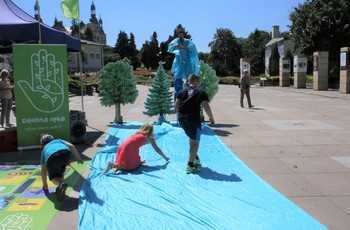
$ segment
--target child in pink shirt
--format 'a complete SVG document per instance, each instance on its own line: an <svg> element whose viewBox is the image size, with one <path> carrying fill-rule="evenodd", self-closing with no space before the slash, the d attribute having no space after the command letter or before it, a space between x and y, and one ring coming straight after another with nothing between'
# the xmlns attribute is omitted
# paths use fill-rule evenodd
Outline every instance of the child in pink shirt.
<svg viewBox="0 0 350 230"><path fill-rule="evenodd" d="M153 125L146 123L134 134L132 135L119 146L117 150L116 156L116 160L114 163L109 161L103 173L107 173L111 168L115 168L129 171L137 169L141 164L145 164L146 162L145 160L141 160L139 153L139 149L149 141L157 153L161 156L168 162L169 159L162 151L157 145L154 139L153 129Z"/></svg>

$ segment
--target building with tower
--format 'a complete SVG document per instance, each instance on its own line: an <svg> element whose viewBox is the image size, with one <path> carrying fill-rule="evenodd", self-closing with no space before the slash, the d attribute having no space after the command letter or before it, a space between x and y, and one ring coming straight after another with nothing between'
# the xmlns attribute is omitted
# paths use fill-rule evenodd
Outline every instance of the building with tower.
<svg viewBox="0 0 350 230"><path fill-rule="evenodd" d="M93 1L90 8L91 10L91 17L89 21L85 27L84 27L82 32L86 32L84 31L88 28L92 31L93 37L93 42L97 42L95 43L106 45L106 35L103 29L103 22L100 16L99 20L97 20L96 13L96 7Z"/></svg>
<svg viewBox="0 0 350 230"><path fill-rule="evenodd" d="M82 64L80 64L79 57L78 53L69 53L69 59L68 68L70 72L80 72L81 69L84 74L84 72L95 71L99 71L104 65L104 60L103 49L106 45L106 35L103 29L102 22L103 24L102 18L97 19L96 14L96 6L92 0L91 8L91 16L88 23L86 24L82 21L78 22L80 32L82 56ZM54 24L52 27L58 30L64 31L71 34L72 26L69 30L70 32L64 27L63 23L55 18ZM72 36L79 37L79 33L76 33Z"/></svg>

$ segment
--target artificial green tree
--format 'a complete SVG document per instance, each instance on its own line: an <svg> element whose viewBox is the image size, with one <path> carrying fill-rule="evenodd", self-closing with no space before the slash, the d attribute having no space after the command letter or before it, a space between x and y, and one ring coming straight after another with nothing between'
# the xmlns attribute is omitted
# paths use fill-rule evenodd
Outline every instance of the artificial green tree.
<svg viewBox="0 0 350 230"><path fill-rule="evenodd" d="M204 90L208 95L210 101L212 100L218 91L218 88L219 78L216 74L215 70L210 66L207 64L202 60L200 62L200 72L199 76L200 82L200 88Z"/></svg>
<svg viewBox="0 0 350 230"><path fill-rule="evenodd" d="M158 115L158 124L166 122L165 115L168 114L175 114L174 106L172 102L172 97L173 93L170 90L170 86L169 77L163 67L163 62L160 62L157 72L154 78L151 86L149 89L149 93L145 103L144 102L146 111L142 113L151 117L152 116Z"/></svg>
<svg viewBox="0 0 350 230"><path fill-rule="evenodd" d="M217 76L215 71L212 67L207 64L202 60L200 62L200 72L199 76L200 82L200 88L205 91L208 95L209 101L213 101L212 100L218 91L218 89L219 77ZM201 113L202 119L204 122L204 118L202 109L201 108Z"/></svg>
<svg viewBox="0 0 350 230"><path fill-rule="evenodd" d="M118 61L114 63L109 63L102 69L100 73L99 92L100 102L102 106L115 106L115 117L114 122L118 123L122 123L123 119L121 115L121 104L134 103L138 95L138 91L136 85L136 81L135 77L132 72L132 66L125 62L121 61Z"/></svg>

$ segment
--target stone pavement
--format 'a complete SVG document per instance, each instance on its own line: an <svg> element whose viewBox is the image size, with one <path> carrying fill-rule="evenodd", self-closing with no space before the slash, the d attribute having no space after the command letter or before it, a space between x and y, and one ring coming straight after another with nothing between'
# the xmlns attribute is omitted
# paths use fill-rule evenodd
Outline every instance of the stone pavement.
<svg viewBox="0 0 350 230"><path fill-rule="evenodd" d="M343 230L349 229L350 221L350 94L341 94L336 90L320 91L315 91L311 89L295 89L291 87L252 87L251 94L254 109L241 108L239 104L239 87L231 85L220 85L218 93L211 104L216 123L212 128L225 144L249 167L264 180L293 202L330 229ZM99 102L99 98L95 95L83 97L84 110L88 121L87 134L85 143L77 146L87 160L92 158L96 152L102 148L105 136L110 124L114 119L114 107L102 107ZM61 229L64 222L64 229L78 229L78 204L79 190L83 180L74 187L75 191L68 195L73 199L66 199L54 219L48 229ZM135 103L122 106L122 114L125 121L137 121L150 122L157 121L156 117L149 118L142 113L148 90L148 86L138 86L139 95ZM81 96L70 97L70 110L82 110ZM28 154L11 152L12 157L18 155L22 157L29 155L37 157L39 153L35 152ZM170 115L166 120L174 120L176 116ZM88 176L89 170L84 171L83 177Z"/></svg>

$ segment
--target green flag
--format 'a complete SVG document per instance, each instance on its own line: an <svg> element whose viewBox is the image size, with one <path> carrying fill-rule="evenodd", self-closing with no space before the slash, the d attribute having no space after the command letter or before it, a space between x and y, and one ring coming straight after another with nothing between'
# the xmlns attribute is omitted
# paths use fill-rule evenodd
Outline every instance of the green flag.
<svg viewBox="0 0 350 230"><path fill-rule="evenodd" d="M62 0L61 4L62 10L66 18L72 18L78 20L80 20L79 9L79 0Z"/></svg>

